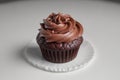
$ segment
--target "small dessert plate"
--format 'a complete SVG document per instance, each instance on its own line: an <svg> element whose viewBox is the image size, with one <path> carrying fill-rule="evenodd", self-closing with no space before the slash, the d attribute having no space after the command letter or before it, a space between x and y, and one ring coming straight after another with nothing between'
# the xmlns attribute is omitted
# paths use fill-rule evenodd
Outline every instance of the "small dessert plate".
<svg viewBox="0 0 120 80"><path fill-rule="evenodd" d="M27 61L28 62L35 67L39 69L51 72L67 72L76 70L81 69L82 69L90 63L94 56L94 50L92 46L88 41L84 40L80 47L80 49L79 49L77 57L73 60L69 62L65 63L52 63L47 61L43 58L40 50L38 45L34 39L25 49L24 54Z"/></svg>

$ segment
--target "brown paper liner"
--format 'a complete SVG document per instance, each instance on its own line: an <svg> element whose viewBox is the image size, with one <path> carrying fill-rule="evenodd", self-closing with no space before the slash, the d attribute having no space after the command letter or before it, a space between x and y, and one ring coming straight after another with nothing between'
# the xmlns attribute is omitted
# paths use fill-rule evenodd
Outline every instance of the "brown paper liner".
<svg viewBox="0 0 120 80"><path fill-rule="evenodd" d="M71 49L55 50L53 49L48 49L42 46L40 46L40 50L41 50L43 56L47 61L55 63L63 63L68 62L72 60L76 57L78 52L79 46L76 47Z"/></svg>

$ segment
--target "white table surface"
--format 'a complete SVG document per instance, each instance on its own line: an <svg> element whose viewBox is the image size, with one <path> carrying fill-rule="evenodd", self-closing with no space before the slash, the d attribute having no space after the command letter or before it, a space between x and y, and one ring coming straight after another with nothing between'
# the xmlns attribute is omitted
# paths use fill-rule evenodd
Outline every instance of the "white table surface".
<svg viewBox="0 0 120 80"><path fill-rule="evenodd" d="M60 1L53 0L49 1L45 0L41 0L39 1L10 1L4 2L4 1L0 3L0 80L120 80L120 27L120 2L108 1L92 1L64 0L58 0ZM84 26L84 38L91 42L95 49L95 58L93 62L90 65L83 69L67 73L53 73L40 70L32 66L25 61L22 54L23 54L24 47L32 40L35 38L39 28L39 23L42 22L42 19L47 17L51 12L59 12L68 13L74 17L77 20Z"/></svg>

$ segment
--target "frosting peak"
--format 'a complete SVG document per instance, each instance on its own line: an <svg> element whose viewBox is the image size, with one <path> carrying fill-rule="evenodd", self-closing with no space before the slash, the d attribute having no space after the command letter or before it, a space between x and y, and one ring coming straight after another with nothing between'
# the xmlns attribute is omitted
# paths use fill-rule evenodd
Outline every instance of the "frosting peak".
<svg viewBox="0 0 120 80"><path fill-rule="evenodd" d="M79 38L77 37L81 37L83 32L83 28L81 24L73 19L70 15L66 14L59 13L57 14L53 13L51 14L45 19L43 19L43 23L39 24L41 25L40 34L42 35L39 35L45 37L46 41L49 42L58 42L56 43L65 42L69 42L73 40Z"/></svg>

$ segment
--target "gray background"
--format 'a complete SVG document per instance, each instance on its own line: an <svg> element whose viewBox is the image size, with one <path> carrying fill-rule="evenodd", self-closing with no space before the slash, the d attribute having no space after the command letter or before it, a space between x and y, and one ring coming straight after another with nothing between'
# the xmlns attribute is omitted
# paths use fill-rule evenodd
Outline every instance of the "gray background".
<svg viewBox="0 0 120 80"><path fill-rule="evenodd" d="M90 1L68 0L58 0L60 1L53 0L27 1L7 1L1 0L0 3L0 80L119 80L120 78L120 36L119 38L120 32L120 2L115 0L110 0L106 1L104 0L98 1L100 0L94 1ZM95 49L95 58L93 62L89 66L82 70L78 70L73 72L65 73L53 73L47 72L37 69L30 65L24 60L23 56L23 52L24 48L31 40L35 39L36 35L38 32L39 26L40 28L39 23L42 22L42 19L47 17L51 12L60 12L67 13L71 15L84 26L84 38L91 42Z"/></svg>

